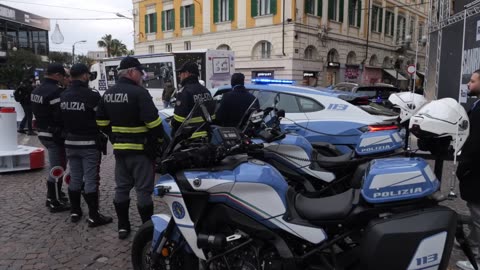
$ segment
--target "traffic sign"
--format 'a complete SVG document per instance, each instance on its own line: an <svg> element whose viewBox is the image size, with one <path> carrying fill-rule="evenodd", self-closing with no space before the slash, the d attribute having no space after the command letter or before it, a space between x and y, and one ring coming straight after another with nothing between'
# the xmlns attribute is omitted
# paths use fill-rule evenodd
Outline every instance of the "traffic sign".
<svg viewBox="0 0 480 270"><path fill-rule="evenodd" d="M416 68L415 65L409 65L407 68L407 72L411 75L412 75L416 72Z"/></svg>

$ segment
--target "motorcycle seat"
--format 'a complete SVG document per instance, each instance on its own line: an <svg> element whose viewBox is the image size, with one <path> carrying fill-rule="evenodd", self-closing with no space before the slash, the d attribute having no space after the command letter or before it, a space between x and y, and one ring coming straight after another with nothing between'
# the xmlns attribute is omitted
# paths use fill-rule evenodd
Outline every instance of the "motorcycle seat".
<svg viewBox="0 0 480 270"><path fill-rule="evenodd" d="M303 218L307 220L340 220L346 218L349 214L353 208L353 204L355 196L354 190L350 189L345 192L335 195L327 197L317 198L310 198L305 196L301 194L297 194L295 200L295 208L298 214Z"/></svg>
<svg viewBox="0 0 480 270"><path fill-rule="evenodd" d="M338 167L340 162L341 163L346 162L352 160L354 153L352 152L337 156L326 156L314 150L313 153L313 158L316 162L315 163L319 166L323 168Z"/></svg>

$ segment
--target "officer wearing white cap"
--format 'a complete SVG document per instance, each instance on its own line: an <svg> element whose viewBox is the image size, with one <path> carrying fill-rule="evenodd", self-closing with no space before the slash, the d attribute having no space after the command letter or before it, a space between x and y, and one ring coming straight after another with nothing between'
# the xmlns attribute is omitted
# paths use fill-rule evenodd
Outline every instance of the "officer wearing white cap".
<svg viewBox="0 0 480 270"><path fill-rule="evenodd" d="M138 60L133 57L125 57L121 62L118 68L119 79L117 84L107 90L100 101L97 113L97 125L110 134L110 139L113 145L116 163L115 170L116 189L114 203L118 219L118 230L120 239L126 238L130 232L129 212L130 200L130 191L134 186L137 194L137 207L143 223L147 222L153 214L153 202L151 196L154 186L154 170L155 150L164 136L164 132L158 112L148 91L142 87L143 74L143 68Z"/></svg>

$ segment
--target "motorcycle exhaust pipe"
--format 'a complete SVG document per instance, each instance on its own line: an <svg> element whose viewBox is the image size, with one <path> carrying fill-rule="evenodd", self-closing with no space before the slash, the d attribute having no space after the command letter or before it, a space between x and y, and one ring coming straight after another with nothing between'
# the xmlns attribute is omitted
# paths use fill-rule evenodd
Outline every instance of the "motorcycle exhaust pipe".
<svg viewBox="0 0 480 270"><path fill-rule="evenodd" d="M197 244L198 248L202 249L205 248L222 249L226 246L227 240L226 236L222 234L209 235L203 234L199 234L197 240Z"/></svg>

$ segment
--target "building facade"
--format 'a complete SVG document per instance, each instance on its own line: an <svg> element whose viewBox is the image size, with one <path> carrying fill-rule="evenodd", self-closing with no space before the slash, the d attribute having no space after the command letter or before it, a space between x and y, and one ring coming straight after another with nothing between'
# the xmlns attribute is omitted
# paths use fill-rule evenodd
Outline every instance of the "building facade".
<svg viewBox="0 0 480 270"><path fill-rule="evenodd" d="M425 49L419 41L425 33L428 5L422 2L386 0L194 0L133 0L134 6L135 38L135 54L144 54L196 49L223 49L235 51L235 71L244 73L248 79L259 77L285 79L293 79L302 84L326 86L345 81L369 84L380 82L394 83L406 87L406 66L415 63L416 48L418 44L418 56L419 70L424 70Z"/></svg>
<svg viewBox="0 0 480 270"><path fill-rule="evenodd" d="M9 51L19 49L30 50L34 53L42 57L43 62L48 60L49 47L48 32L50 29L50 20L46 18L42 17L3 5L0 5L0 62L5 61Z"/></svg>

